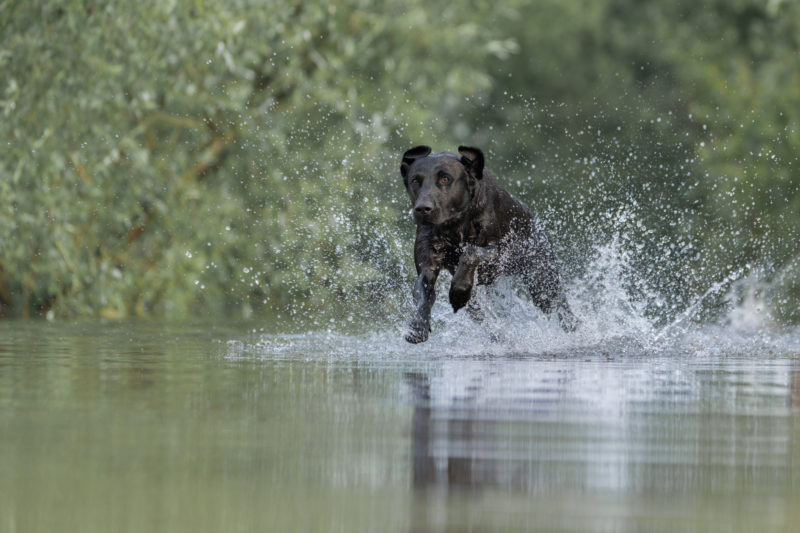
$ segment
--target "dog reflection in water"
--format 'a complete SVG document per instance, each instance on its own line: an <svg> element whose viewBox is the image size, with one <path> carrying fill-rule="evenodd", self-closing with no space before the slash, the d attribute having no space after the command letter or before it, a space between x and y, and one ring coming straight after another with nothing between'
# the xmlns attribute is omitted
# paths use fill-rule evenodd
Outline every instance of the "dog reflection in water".
<svg viewBox="0 0 800 533"><path fill-rule="evenodd" d="M494 450L487 446L493 441L489 438L495 425L491 420L479 417L470 417L467 407L470 398L464 398L465 409L450 410L446 408L436 411L431 403L431 387L429 377L424 373L410 372L404 376L412 394L414 403L412 426L413 488L420 490L438 488L474 491L486 487L508 487L523 480L524 476L515 475L511 464L502 457L502 450Z"/></svg>

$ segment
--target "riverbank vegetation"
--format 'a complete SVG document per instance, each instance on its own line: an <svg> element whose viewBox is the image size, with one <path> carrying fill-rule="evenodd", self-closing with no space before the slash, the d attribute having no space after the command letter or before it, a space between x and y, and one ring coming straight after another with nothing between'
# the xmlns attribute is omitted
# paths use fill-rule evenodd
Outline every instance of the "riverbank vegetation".
<svg viewBox="0 0 800 533"><path fill-rule="evenodd" d="M313 314L318 320L352 319L401 306L409 287L411 227L398 170L399 153L420 143L451 151L460 143L484 147L491 166L511 189L539 212L554 235L568 275L578 275L596 242L619 239L647 288L665 295L661 306L678 310L695 295L726 279L753 279L777 320L800 321L800 191L800 8L796 2L773 0L680 0L673 2L618 0L514 0L500 4L410 0L405 2L254 0L99 3L73 0L61 2L0 2L0 313L5 317L260 316L286 319Z"/></svg>

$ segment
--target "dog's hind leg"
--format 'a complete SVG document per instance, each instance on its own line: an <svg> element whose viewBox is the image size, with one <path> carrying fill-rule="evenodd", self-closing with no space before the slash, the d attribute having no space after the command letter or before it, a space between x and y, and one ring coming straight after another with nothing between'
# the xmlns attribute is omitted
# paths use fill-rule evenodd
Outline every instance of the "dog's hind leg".
<svg viewBox="0 0 800 533"><path fill-rule="evenodd" d="M555 312L563 329L568 332L572 332L576 330L580 323L579 319L573 314L567 301L560 277L557 272L551 269L541 269L538 275L530 275L524 276L524 282L533 300L534 304L547 314Z"/></svg>
<svg viewBox="0 0 800 533"><path fill-rule="evenodd" d="M577 330L581 321L573 314L567 301L566 296L562 293L559 298L559 301L557 305L556 312L563 330L567 332L573 332Z"/></svg>
<svg viewBox="0 0 800 533"><path fill-rule="evenodd" d="M497 327L498 321L497 317L490 307L486 307L481 305L478 300L478 295L474 294L467 304L466 309L467 313L471 320L485 328L492 342L499 342L501 338L501 332Z"/></svg>
<svg viewBox="0 0 800 533"><path fill-rule="evenodd" d="M483 324L486 319L486 313L482 306L476 300L474 295L467 304L466 309L467 313L471 320L479 324Z"/></svg>

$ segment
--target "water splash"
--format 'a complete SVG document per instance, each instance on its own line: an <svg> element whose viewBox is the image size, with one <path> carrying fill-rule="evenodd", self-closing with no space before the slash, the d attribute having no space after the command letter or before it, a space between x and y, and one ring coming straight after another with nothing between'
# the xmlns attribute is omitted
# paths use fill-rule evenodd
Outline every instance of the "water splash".
<svg viewBox="0 0 800 533"><path fill-rule="evenodd" d="M679 334L683 333L678 329L688 322L700 312L705 301L709 298L718 296L725 291L730 289L731 285L742 277L744 270L738 269L720 281L714 283L702 294L694 299L687 308L665 327L661 328L655 336L653 341L657 341L670 335Z"/></svg>
<svg viewBox="0 0 800 533"><path fill-rule="evenodd" d="M726 317L726 323L731 329L744 332L755 332L767 329L777 329L777 323L771 314L766 300L772 289L772 285L764 281L764 273L758 269L732 283L730 289L725 297L729 310Z"/></svg>
<svg viewBox="0 0 800 533"><path fill-rule="evenodd" d="M582 325L576 333L564 333L555 317L547 316L537 309L513 279L503 278L493 287L479 287L476 296L486 313L486 319L479 324L471 320L464 311L454 315L447 301L448 274L442 275L438 285L438 297L432 312L432 333L428 342L412 346L402 339L407 318L399 314L388 324L369 332L369 324L363 324L364 331L351 335L343 334L336 327L292 335L263 335L245 342L235 341L229 347L229 358L245 358L333 360L351 359L392 360L488 359L495 358L603 358L663 355L699 355L797 351L800 346L797 335L761 328L768 323L755 323L742 317L751 311L755 296L742 269L735 270L690 300L684 308L670 314L663 304L665 299L636 268L629 236L616 234L609 242L595 246L581 275L567 282L568 298ZM727 301L726 310L717 321L708 321L709 303Z"/></svg>

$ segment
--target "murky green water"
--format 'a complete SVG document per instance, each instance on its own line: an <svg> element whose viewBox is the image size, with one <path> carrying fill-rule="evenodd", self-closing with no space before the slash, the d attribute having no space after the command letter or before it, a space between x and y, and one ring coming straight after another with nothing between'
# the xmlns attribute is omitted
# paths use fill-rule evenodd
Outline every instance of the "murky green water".
<svg viewBox="0 0 800 533"><path fill-rule="evenodd" d="M436 343L415 352L390 333L371 337L275 336L254 333L245 326L184 326L145 324L58 324L4 322L0 324L0 532L310 531L799 531L800 521L800 343L788 334L772 344L742 344L739 350L712 350L688 344L673 353L610 343L548 353L436 353Z"/></svg>

